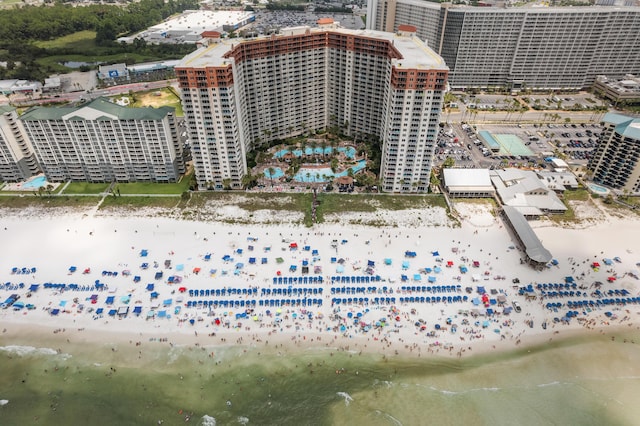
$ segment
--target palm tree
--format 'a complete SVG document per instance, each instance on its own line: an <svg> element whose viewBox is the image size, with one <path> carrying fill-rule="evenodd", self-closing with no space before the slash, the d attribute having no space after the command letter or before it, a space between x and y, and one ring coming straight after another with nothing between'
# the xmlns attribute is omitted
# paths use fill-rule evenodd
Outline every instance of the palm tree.
<svg viewBox="0 0 640 426"><path fill-rule="evenodd" d="M273 176L275 175L276 171L274 167L269 167L268 170L270 180L271 184L272 189L273 187Z"/></svg>
<svg viewBox="0 0 640 426"><path fill-rule="evenodd" d="M257 176L252 175L250 170L248 173L243 176L241 180L241 182L242 186L246 189L248 189L252 188L255 184L257 180Z"/></svg>
<svg viewBox="0 0 640 426"><path fill-rule="evenodd" d="M53 188L54 188L53 185L49 184L47 184L45 189L49 196L50 197L51 197Z"/></svg>

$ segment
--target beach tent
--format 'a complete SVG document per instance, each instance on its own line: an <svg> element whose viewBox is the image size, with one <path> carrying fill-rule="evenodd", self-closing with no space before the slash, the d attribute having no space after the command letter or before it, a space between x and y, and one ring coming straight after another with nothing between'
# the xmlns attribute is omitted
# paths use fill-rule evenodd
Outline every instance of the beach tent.
<svg viewBox="0 0 640 426"><path fill-rule="evenodd" d="M148 250L146 249L142 249L140 252L140 256L142 257L146 257L148 254Z"/></svg>
<svg viewBox="0 0 640 426"><path fill-rule="evenodd" d="M151 284L147 284L146 289L148 291L153 291L155 286L153 283L149 283Z"/></svg>
<svg viewBox="0 0 640 426"><path fill-rule="evenodd" d="M607 258L603 259L603 262L607 265L612 265L613 263L614 262L610 259Z"/></svg>
<svg viewBox="0 0 640 426"><path fill-rule="evenodd" d="M410 262L408 261L403 261L402 264L402 268L403 270L407 270L410 266Z"/></svg>
<svg viewBox="0 0 640 426"><path fill-rule="evenodd" d="M69 272L72 273L76 272L77 268L76 266L72 266L70 267L69 268Z"/></svg>
<svg viewBox="0 0 640 426"><path fill-rule="evenodd" d="M33 284L29 287L29 291L32 292L36 292L39 288L39 284Z"/></svg>
<svg viewBox="0 0 640 426"><path fill-rule="evenodd" d="M108 305L112 305L114 303L115 297L116 296L108 296L106 299L105 303Z"/></svg>
<svg viewBox="0 0 640 426"><path fill-rule="evenodd" d="M435 283L436 281L436 277L434 276L429 276L428 278L428 282L431 283Z"/></svg>
<svg viewBox="0 0 640 426"><path fill-rule="evenodd" d="M385 265L391 265L392 263L392 259L390 258L385 258L384 261Z"/></svg>
<svg viewBox="0 0 640 426"><path fill-rule="evenodd" d="M211 253L206 253L208 254L205 254L204 258L203 256L204 261L210 261L211 259Z"/></svg>
<svg viewBox="0 0 640 426"><path fill-rule="evenodd" d="M437 251L433 251L432 254L432 256L436 257L439 256L439 252Z"/></svg>

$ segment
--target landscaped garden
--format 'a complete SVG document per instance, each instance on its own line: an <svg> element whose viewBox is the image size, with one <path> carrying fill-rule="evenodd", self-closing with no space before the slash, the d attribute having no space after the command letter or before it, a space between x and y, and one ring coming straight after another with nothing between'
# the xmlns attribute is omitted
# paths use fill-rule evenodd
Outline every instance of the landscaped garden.
<svg viewBox="0 0 640 426"><path fill-rule="evenodd" d="M317 187L321 186L328 190L335 188L343 192L351 192L356 184L368 190L376 186L377 178L375 172L379 167L379 152L372 152L372 145L327 133L322 135L316 135L289 140L256 154L256 165L251 171L252 182L260 186L270 187L276 190Z"/></svg>

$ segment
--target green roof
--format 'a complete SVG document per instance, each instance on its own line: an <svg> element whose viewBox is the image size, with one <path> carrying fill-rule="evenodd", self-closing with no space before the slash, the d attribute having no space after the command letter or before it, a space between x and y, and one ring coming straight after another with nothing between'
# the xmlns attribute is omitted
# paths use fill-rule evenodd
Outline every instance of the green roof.
<svg viewBox="0 0 640 426"><path fill-rule="evenodd" d="M615 125L615 132L625 137L640 141L640 119L619 114L613 113L606 113L603 119L604 122L610 123Z"/></svg>
<svg viewBox="0 0 640 426"><path fill-rule="evenodd" d="M2 114L14 111L15 109L15 108L9 105L0 105L0 114Z"/></svg>
<svg viewBox="0 0 640 426"><path fill-rule="evenodd" d="M161 120L169 113L174 112L174 108L166 106L158 108L149 107L135 108L121 106L111 102L107 98L101 97L80 106L67 107L69 106L57 107L33 107L26 111L20 118L25 121L52 120L131 120Z"/></svg>

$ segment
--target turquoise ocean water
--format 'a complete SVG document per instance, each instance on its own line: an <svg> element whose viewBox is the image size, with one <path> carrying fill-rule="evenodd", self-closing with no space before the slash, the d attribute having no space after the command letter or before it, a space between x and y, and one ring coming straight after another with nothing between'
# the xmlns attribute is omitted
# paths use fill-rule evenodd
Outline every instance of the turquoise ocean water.
<svg viewBox="0 0 640 426"><path fill-rule="evenodd" d="M31 339L0 338L0 425L176 425L180 424L221 425L253 424L262 425L637 425L640 413L637 402L640 390L640 336L625 335L576 338L508 353L469 357L461 360L434 358L384 358L380 356L316 349L290 354L279 353L277 349L228 347L171 347L166 343L146 342L139 346L115 347L111 345L68 344L57 353L55 340L40 339L36 346Z"/></svg>

